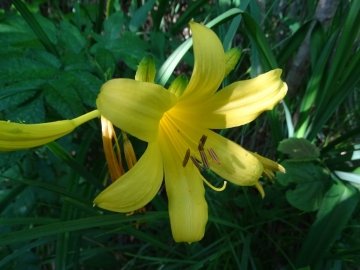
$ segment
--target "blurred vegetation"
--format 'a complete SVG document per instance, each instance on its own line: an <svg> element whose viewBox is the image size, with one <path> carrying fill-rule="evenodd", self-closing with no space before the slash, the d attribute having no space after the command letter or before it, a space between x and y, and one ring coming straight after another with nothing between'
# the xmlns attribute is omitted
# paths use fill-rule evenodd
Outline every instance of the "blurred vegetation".
<svg viewBox="0 0 360 270"><path fill-rule="evenodd" d="M273 1L260 0L184 1L124 1L2 0L0 7L0 119L14 122L37 123L73 118L95 108L95 100L102 84L112 78L133 78L138 64L149 53L154 57L158 71L157 83L167 86L179 74L191 75L193 57L189 41L188 20L208 23L218 35L226 51L235 46L241 47L243 53L238 65L223 84L253 77L277 67L283 68L283 79L289 84L289 94L281 104L248 125L218 132L250 150L279 161L287 170L287 174L278 174L274 185L262 181L267 196L262 200L256 189L229 185L224 192L216 192L208 188L206 194L210 215L204 240L190 244L173 242L168 218L166 196L163 189L147 207L147 213L128 216L108 212L92 207L92 201L106 183L107 169L102 147L100 123L94 120L78 128L71 134L45 146L23 151L0 153L0 269L290 269L358 269L360 262L360 220L358 208L360 180L360 107L359 103L360 59L359 41L360 1L341 0ZM135 138L131 137L138 159L147 145ZM210 173L209 177L215 184L223 181Z"/></svg>

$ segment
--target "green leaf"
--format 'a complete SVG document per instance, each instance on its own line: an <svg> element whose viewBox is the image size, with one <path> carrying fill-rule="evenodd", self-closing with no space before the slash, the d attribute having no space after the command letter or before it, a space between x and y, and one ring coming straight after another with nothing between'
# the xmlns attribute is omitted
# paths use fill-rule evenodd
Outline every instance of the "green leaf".
<svg viewBox="0 0 360 270"><path fill-rule="evenodd" d="M46 238L37 240L18 249L9 255L3 258L2 259L0 262L0 267L2 267L8 263L9 262L15 259L20 256L24 256L24 253L28 252L33 248L35 248L54 240L56 238L54 237L48 237ZM27 270L28 269L33 269L28 265L26 265ZM17 262L17 267L20 267L19 262ZM0 220L0 223L2 223L2 220Z"/></svg>
<svg viewBox="0 0 360 270"><path fill-rule="evenodd" d="M148 220L166 217L168 216L168 212L147 212L146 214L140 215L125 216L125 214L115 214L85 218L70 221L58 222L29 229L25 229L20 231L13 232L0 235L0 244L1 246L24 242L30 240L50 236L61 233L82 230L101 226L118 225L122 223L128 223L139 219L144 220Z"/></svg>
<svg viewBox="0 0 360 270"><path fill-rule="evenodd" d="M100 89L103 83L99 78L95 76L88 72L82 71L70 71L68 72L64 72L62 78L67 81L71 84L72 88L75 89L83 104L89 105L93 108L96 108L95 101L100 91Z"/></svg>
<svg viewBox="0 0 360 270"><path fill-rule="evenodd" d="M148 14L149 12L153 7L156 1L157 0L149 0L147 1L146 1L144 5L143 5L138 9L131 15L131 19L129 25L129 30L132 32L136 32L140 26L144 23L148 17Z"/></svg>
<svg viewBox="0 0 360 270"><path fill-rule="evenodd" d="M123 32L124 17L123 12L115 12L104 21L104 27L105 37L110 40L118 39Z"/></svg>
<svg viewBox="0 0 360 270"><path fill-rule="evenodd" d="M52 68L60 69L61 67L61 63L59 59L54 55L44 50L40 49L29 48L24 52L24 56L29 59L33 59L32 60L43 64Z"/></svg>
<svg viewBox="0 0 360 270"><path fill-rule="evenodd" d="M290 155L291 158L297 161L312 160L316 159L319 157L320 153L318 149L315 146L305 139L301 138L291 138L281 141L277 149L279 151L286 154Z"/></svg>
<svg viewBox="0 0 360 270"><path fill-rule="evenodd" d="M312 182L307 182L297 185L294 190L288 190L286 193L286 198L291 205L298 209L303 211L308 212L314 211L319 209L322 203L325 192L325 184L321 181L314 181Z"/></svg>
<svg viewBox="0 0 360 270"><path fill-rule="evenodd" d="M326 38L325 31L321 23L317 22L312 30L310 38L310 47L311 65L312 69L314 69L326 43Z"/></svg>
<svg viewBox="0 0 360 270"><path fill-rule="evenodd" d="M87 41L83 34L81 33L77 27L70 23L66 21L62 20L60 23L59 37L59 41L63 44L65 50L75 54L79 53L85 46Z"/></svg>
<svg viewBox="0 0 360 270"><path fill-rule="evenodd" d="M280 51L277 55L277 61L280 67L282 67L299 47L305 38L311 25L314 21L308 21L308 22L304 24L282 45L282 47Z"/></svg>
<svg viewBox="0 0 360 270"><path fill-rule="evenodd" d="M62 74L58 78L50 81L42 86L44 92L46 103L53 107L60 115L67 119L72 119L78 116L82 115L85 110L83 107L81 100L78 94L71 85L71 81L68 79L66 75Z"/></svg>
<svg viewBox="0 0 360 270"><path fill-rule="evenodd" d="M2 169L7 168L13 165L24 156L27 152L28 151L21 150L20 151L8 152L5 153L1 152L0 153L0 168Z"/></svg>
<svg viewBox="0 0 360 270"><path fill-rule="evenodd" d="M252 17L248 14L244 12L242 14L246 33L250 39L252 43L256 48L260 54L260 58L262 61L264 69L264 71L268 71L274 69L278 67L275 57L265 36L265 35L261 29Z"/></svg>
<svg viewBox="0 0 360 270"><path fill-rule="evenodd" d="M24 3L20 0L13 0L12 2L17 9L40 40L44 46L47 50L55 55L59 55L54 45L56 42L56 34L54 25L46 19L40 16L33 15L27 8Z"/></svg>
<svg viewBox="0 0 360 270"><path fill-rule="evenodd" d="M12 84L8 86L3 87L0 92L0 110L5 110L9 108L17 106L29 99L33 97L37 92L36 90L41 88L39 87L46 81L42 80L35 79L33 80L27 80Z"/></svg>
<svg viewBox="0 0 360 270"><path fill-rule="evenodd" d="M113 40L109 40L101 41L96 44L91 48L90 52L95 54L99 48L104 48L111 52L115 60L115 62L124 61L126 65L127 65L134 70L136 70L137 66L141 60L147 54L147 50L151 46L134 33L127 31L122 36L118 38ZM128 49L131 48L131 50Z"/></svg>
<svg viewBox="0 0 360 270"><path fill-rule="evenodd" d="M358 192L353 187L342 184L340 181L336 181L326 193L322 204L315 221L311 227L300 250L296 259L296 267L304 267L310 265L312 270L322 269L324 257L335 241L337 239L349 220L357 205L359 200Z"/></svg>
<svg viewBox="0 0 360 270"><path fill-rule="evenodd" d="M53 77L60 72L58 69L51 66L46 65L42 63L31 59L25 58L11 58L5 59L0 60L1 71L0 74L0 81L8 84L25 80L29 80L49 79Z"/></svg>
<svg viewBox="0 0 360 270"><path fill-rule="evenodd" d="M107 74L111 75L106 79L111 79L114 73L116 65L115 62L115 60L111 52L103 48L98 48L95 54L95 60L102 70L103 74Z"/></svg>
<svg viewBox="0 0 360 270"><path fill-rule="evenodd" d="M46 143L46 147L59 158L63 161L77 173L81 176L87 181L100 190L104 190L104 187L98 179L94 176L85 168L78 162L58 144L55 142L51 142L47 144Z"/></svg>
<svg viewBox="0 0 360 270"><path fill-rule="evenodd" d="M27 124L40 123L44 122L45 118L45 110L42 96L33 99L27 102L23 105L19 107L12 108L6 111L6 118L12 122L18 123L20 121Z"/></svg>
<svg viewBox="0 0 360 270"><path fill-rule="evenodd" d="M282 185L286 186L294 182L296 185L295 189L286 191L286 197L289 203L295 207L301 210L306 211L312 211L317 210L320 206L322 202L324 194L325 194L328 177L323 171L323 168L317 166L310 162L291 162L287 161L281 164L286 168L286 174L280 173L276 174L278 182Z"/></svg>

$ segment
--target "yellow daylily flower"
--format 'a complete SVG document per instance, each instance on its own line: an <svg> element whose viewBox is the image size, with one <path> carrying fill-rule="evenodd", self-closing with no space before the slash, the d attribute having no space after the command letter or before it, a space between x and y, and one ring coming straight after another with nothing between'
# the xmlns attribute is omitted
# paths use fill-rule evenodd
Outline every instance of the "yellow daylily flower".
<svg viewBox="0 0 360 270"><path fill-rule="evenodd" d="M153 83L128 79L113 79L104 84L96 102L98 109L105 118L124 131L148 143L147 150L134 166L95 198L94 203L102 208L118 212L132 212L142 207L152 200L160 188L164 175L169 204L169 213L173 236L176 242L195 242L203 238L208 217L208 210L204 195L205 191L203 181L208 183L201 174L199 170L204 167L213 171L223 178L237 185L248 186L258 185L257 181L264 170L262 163L253 155L235 143L210 130L236 127L250 122L265 110L271 110L287 93L287 85L280 79L281 69L276 69L249 80L236 82L217 92L220 85L228 69L222 44L213 31L195 22L189 22L193 35L193 45L195 60L193 74L184 92L180 86L173 91L169 91L159 85Z"/></svg>
<svg viewBox="0 0 360 270"><path fill-rule="evenodd" d="M100 115L99 111L96 110L71 120L65 120L47 123L35 124L26 124L14 123L7 121L0 121L0 152L12 151L26 149L46 144L70 133L78 126Z"/></svg>

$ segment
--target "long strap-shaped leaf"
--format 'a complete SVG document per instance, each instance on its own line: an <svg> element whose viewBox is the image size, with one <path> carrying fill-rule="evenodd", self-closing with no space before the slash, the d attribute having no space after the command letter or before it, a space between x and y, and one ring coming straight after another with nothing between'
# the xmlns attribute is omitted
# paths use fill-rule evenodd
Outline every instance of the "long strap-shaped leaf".
<svg viewBox="0 0 360 270"><path fill-rule="evenodd" d="M127 223L141 219L142 220L149 220L159 218L163 218L168 216L168 212L148 212L143 215L137 215L127 216L118 214L114 214L108 215L85 218L69 221L62 222L58 222L29 229L3 234L0 237L0 246L8 245L12 244L25 242L25 241L54 235L60 233L82 230L101 226L116 225L123 223Z"/></svg>
<svg viewBox="0 0 360 270"><path fill-rule="evenodd" d="M311 266L311 269L321 269L321 263L328 250L344 228L356 207L359 200L358 193L354 188L344 185L341 181L337 181L327 192L318 213L315 221L310 229L308 234L296 260L296 266L299 267Z"/></svg>
<svg viewBox="0 0 360 270"><path fill-rule="evenodd" d="M12 2L17 9L28 24L37 36L48 52L49 52L57 56L59 56L59 55L54 45L50 40L35 18L25 5L21 0L12 0Z"/></svg>
<svg viewBox="0 0 360 270"><path fill-rule="evenodd" d="M62 160L81 176L87 181L99 189L102 190L105 188L98 179L94 176L88 171L78 162L69 154L58 144L55 142L51 142L45 145L51 151L59 158Z"/></svg>

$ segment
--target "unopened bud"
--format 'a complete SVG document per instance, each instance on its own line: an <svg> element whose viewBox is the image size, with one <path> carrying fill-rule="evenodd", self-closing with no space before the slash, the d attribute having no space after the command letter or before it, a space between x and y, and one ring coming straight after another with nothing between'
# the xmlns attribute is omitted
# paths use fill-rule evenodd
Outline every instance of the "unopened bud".
<svg viewBox="0 0 360 270"><path fill-rule="evenodd" d="M182 95L186 88L188 84L188 79L186 75L180 75L171 83L168 90L172 93L179 97Z"/></svg>
<svg viewBox="0 0 360 270"><path fill-rule="evenodd" d="M154 83L155 76L156 74L155 63L153 58L152 55L146 55L141 61L136 72L135 79L135 80L145 82Z"/></svg>
<svg viewBox="0 0 360 270"><path fill-rule="evenodd" d="M225 53L225 73L224 77L225 77L234 69L238 62L240 58L242 53L240 49L241 48L236 47L231 49Z"/></svg>

